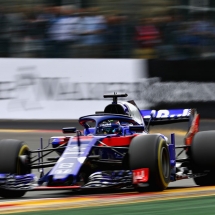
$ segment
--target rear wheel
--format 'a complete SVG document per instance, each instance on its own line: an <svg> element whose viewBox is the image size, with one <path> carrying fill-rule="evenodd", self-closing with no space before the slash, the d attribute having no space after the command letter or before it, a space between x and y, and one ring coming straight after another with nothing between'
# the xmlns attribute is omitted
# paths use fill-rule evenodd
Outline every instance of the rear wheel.
<svg viewBox="0 0 215 215"><path fill-rule="evenodd" d="M193 179L196 185L203 186L211 186L215 184L215 171L210 171L212 172L207 173L207 175L194 178ZM194 175L196 173L200 173L204 172L200 169L195 169L197 170L193 170Z"/></svg>
<svg viewBox="0 0 215 215"><path fill-rule="evenodd" d="M215 131L203 131L195 134L191 146L191 156L193 164L193 172L194 174L199 173L204 173L205 170L210 171L207 175L199 177L194 178L194 182L198 185L202 186L206 186L215 185Z"/></svg>
<svg viewBox="0 0 215 215"><path fill-rule="evenodd" d="M158 190L160 191L166 189L170 181L170 160L167 142L160 136L155 134L150 134L146 135L141 135L134 138L131 142L129 149L129 161L130 169L132 170L144 168L149 168L149 186L150 190Z"/></svg>
<svg viewBox="0 0 215 215"><path fill-rule="evenodd" d="M29 157L29 149L27 145L23 144L23 142L19 140L11 139L0 140L0 173L4 173L22 175L29 173L30 173L30 169L25 166L21 161L21 156L25 156ZM0 196L6 198L16 198L21 197L27 192L25 191L19 190L13 191L15 190L5 190L0 188Z"/></svg>

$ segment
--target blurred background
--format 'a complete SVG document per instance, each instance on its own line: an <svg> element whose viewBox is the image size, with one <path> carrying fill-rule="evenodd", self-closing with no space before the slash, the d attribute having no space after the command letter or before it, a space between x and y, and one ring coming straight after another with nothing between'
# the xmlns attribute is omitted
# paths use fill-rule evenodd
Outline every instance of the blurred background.
<svg viewBox="0 0 215 215"><path fill-rule="evenodd" d="M13 0L0 0L0 57L31 58L133 58L156 59L170 60L203 59L215 59L215 0L114 0L21 0L17 1Z"/></svg>

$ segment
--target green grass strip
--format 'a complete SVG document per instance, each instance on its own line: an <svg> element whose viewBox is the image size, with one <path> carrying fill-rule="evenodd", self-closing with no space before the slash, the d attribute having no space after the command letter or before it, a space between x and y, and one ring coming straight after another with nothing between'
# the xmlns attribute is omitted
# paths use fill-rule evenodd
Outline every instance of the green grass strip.
<svg viewBox="0 0 215 215"><path fill-rule="evenodd" d="M90 207L70 209L58 210L51 210L31 212L15 213L12 214L19 215L73 215L131 215L172 215L170 214L176 215L180 215L184 214L189 215L215 215L215 196L209 196L207 197L202 197L188 198L171 200L157 201L149 202L135 203L114 205L95 207Z"/></svg>

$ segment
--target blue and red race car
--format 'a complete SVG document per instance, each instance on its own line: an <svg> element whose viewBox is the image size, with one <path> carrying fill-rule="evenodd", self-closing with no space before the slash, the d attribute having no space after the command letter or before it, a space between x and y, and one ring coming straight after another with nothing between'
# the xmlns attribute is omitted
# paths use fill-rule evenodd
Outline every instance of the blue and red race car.
<svg viewBox="0 0 215 215"><path fill-rule="evenodd" d="M140 110L137 106L134 101L118 101L118 97L127 97L127 94L114 94L108 95L104 95L104 98L113 98L112 103L107 105L103 111L90 115L84 116L79 118L80 125L83 126L83 130L78 130L74 127L69 127L61 129L65 136L51 137L51 147L43 147L42 141L40 150L31 150L23 141L11 139L0 140L0 196L7 198L21 197L28 191L46 189L70 189L74 190L116 188L120 188L133 187L134 189L141 190L146 188L150 190L162 190L166 189L169 183L180 179L193 178L197 185L210 185L215 184L215 158L214 154L215 148L215 131L209 131L199 132L199 115L195 109L155 110ZM181 122L188 121L189 128L182 145L175 145L175 133L171 134L170 140L162 134L149 132L150 126ZM176 156L176 148L186 152L186 157L182 159ZM40 176L39 180L31 171L34 169L40 169ZM57 152L58 157L46 157L53 152ZM49 168L47 172L43 172L45 168Z"/></svg>

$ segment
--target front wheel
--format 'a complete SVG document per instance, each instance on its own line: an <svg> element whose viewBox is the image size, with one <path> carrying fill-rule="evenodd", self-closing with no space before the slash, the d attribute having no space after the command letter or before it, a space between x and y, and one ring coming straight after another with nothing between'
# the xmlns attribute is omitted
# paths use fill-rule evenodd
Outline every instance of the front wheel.
<svg viewBox="0 0 215 215"><path fill-rule="evenodd" d="M130 169L132 170L144 168L149 168L149 186L150 190L158 190L160 191L166 189L170 181L170 168L171 170L169 152L167 142L160 135L154 134L149 134L145 135L141 135L133 138L130 145L129 150L129 161Z"/></svg>
<svg viewBox="0 0 215 215"><path fill-rule="evenodd" d="M29 156L29 149L27 145L23 144L23 142L19 140L11 139L0 140L0 173L6 173L10 174L23 175L29 173L30 173L30 169L23 165L20 158L22 156ZM20 190L5 190L0 188L0 196L6 198L17 198L21 197L25 195L26 191Z"/></svg>

